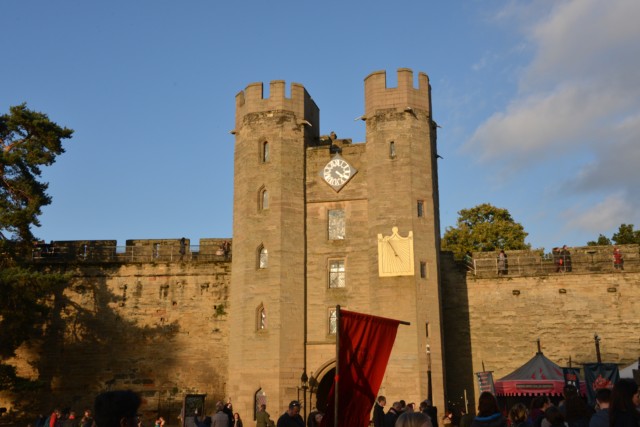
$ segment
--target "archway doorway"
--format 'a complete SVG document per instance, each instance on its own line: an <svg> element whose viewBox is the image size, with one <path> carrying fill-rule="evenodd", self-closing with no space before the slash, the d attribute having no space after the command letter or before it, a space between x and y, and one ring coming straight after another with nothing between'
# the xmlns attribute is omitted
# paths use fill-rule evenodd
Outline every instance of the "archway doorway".
<svg viewBox="0 0 640 427"><path fill-rule="evenodd" d="M328 398L331 387L332 387L335 375L335 366L326 372L322 377L319 382L316 393L315 400L315 405L318 410L325 412L328 404L334 402L328 402Z"/></svg>

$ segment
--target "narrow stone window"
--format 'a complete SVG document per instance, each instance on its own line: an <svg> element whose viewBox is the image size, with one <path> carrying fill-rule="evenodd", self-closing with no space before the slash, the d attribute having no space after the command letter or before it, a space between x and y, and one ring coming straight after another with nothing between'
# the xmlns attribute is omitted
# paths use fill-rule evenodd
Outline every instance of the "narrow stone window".
<svg viewBox="0 0 640 427"><path fill-rule="evenodd" d="M269 161L270 152L269 150L270 148L268 140L262 143L262 162L265 163Z"/></svg>
<svg viewBox="0 0 640 427"><path fill-rule="evenodd" d="M337 330L337 315L336 310L335 308L331 308L330 310L329 308L328 319L328 330L329 334L334 335L336 334Z"/></svg>
<svg viewBox="0 0 640 427"><path fill-rule="evenodd" d="M426 262L422 261L420 263L420 277L422 278L426 278L427 276L427 266Z"/></svg>
<svg viewBox="0 0 640 427"><path fill-rule="evenodd" d="M256 330L259 331L265 330L267 327L267 317L266 310L263 304L261 303L258 307L256 311Z"/></svg>
<svg viewBox="0 0 640 427"><path fill-rule="evenodd" d="M264 210L268 209L269 205L269 197L268 192L264 186L262 187L261 187L258 193L258 206L259 210Z"/></svg>
<svg viewBox="0 0 640 427"><path fill-rule="evenodd" d="M391 159L395 159L396 157L396 150L395 143L394 141L390 141L389 144L389 156Z"/></svg>
<svg viewBox="0 0 640 427"><path fill-rule="evenodd" d="M420 200L418 200L417 203L417 216L419 217L423 217L424 215L424 201Z"/></svg>
<svg viewBox="0 0 640 427"><path fill-rule="evenodd" d="M258 250L258 267L259 269L263 269L267 268L268 264L268 250L262 245L261 245Z"/></svg>
<svg viewBox="0 0 640 427"><path fill-rule="evenodd" d="M333 259L329 261L329 288L344 288L346 280L345 279L345 263L344 259Z"/></svg>
<svg viewBox="0 0 640 427"><path fill-rule="evenodd" d="M328 236L329 240L341 240L345 239L345 214L344 210L328 210Z"/></svg>

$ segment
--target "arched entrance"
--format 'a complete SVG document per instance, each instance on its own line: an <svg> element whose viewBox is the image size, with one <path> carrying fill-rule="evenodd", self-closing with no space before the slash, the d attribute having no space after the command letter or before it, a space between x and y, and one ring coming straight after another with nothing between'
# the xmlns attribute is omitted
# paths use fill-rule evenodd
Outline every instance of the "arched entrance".
<svg viewBox="0 0 640 427"><path fill-rule="evenodd" d="M312 405L316 406L317 409L325 413L327 406L329 393L334 381L335 373L335 366L329 369L323 373L321 378L319 378L319 383L317 389L315 393L315 397L312 402Z"/></svg>

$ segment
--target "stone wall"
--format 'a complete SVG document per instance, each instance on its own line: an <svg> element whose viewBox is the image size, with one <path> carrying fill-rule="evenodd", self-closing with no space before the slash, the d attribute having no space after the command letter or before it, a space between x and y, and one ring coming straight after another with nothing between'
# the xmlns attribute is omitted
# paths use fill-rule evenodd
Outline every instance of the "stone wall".
<svg viewBox="0 0 640 427"><path fill-rule="evenodd" d="M205 393L207 412L212 411L215 400L225 398L228 364L228 334L227 315L230 309L227 302L230 279L230 262L219 262L95 263L42 264L71 275L70 285L52 300L52 322L48 326L42 339L21 347L13 363L18 367L18 374L42 381L44 389L15 396L0 393L0 406L19 408L26 407L31 414L50 411L54 406L70 407L77 411L90 407L96 394L109 389L133 389L143 395L142 411L148 425L157 412L162 413L171 425L176 425L184 395L190 393Z"/></svg>
<svg viewBox="0 0 640 427"><path fill-rule="evenodd" d="M510 373L534 356L537 350L536 340L540 338L543 354L561 366L575 366L596 361L594 333L601 337L600 347L603 361L626 365L637 359L640 352L640 270L634 269L616 270L612 268L590 271L586 268L575 269L571 272L551 272L534 276L516 275L478 277L466 272L466 268L453 262L451 255L445 253L442 258L445 350L447 377L448 401L460 405L466 389L472 409L476 405L477 389L473 374L484 369L493 372L496 380ZM597 251L611 253L611 247ZM629 248L628 254L633 256L633 248Z"/></svg>

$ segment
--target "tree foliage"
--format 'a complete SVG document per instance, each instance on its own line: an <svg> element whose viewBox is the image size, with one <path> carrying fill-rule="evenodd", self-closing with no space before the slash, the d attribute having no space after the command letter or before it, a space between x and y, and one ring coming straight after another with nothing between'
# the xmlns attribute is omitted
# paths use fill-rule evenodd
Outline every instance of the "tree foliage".
<svg viewBox="0 0 640 427"><path fill-rule="evenodd" d="M40 181L41 167L51 165L59 154L63 154L62 140L71 137L73 131L50 121L46 114L29 110L25 104L11 107L9 113L0 116L0 238L6 239L11 238L23 241L32 241L31 226L40 226L38 217L41 213L41 208L51 203L51 199L46 192L48 184Z"/></svg>
<svg viewBox="0 0 640 427"><path fill-rule="evenodd" d="M523 226L515 221L507 209L498 208L490 204L484 203L469 209L460 210L456 227L447 227L442 240L442 249L453 252L455 257L459 259L463 258L466 252L483 251L492 251L501 249L510 250L529 249L530 245L524 242L527 234Z"/></svg>
<svg viewBox="0 0 640 427"><path fill-rule="evenodd" d="M52 301L69 280L65 275L38 271L26 261L33 238L31 227L38 226L42 207L52 203L46 192L48 184L40 180L42 167L53 164L57 156L63 153L62 140L71 137L73 131L57 125L44 114L30 110L24 104L10 108L9 113L0 116L0 390L23 388L36 383L18 376L14 367L3 362L14 355L17 348L29 339L41 336L44 326L48 320Z"/></svg>
<svg viewBox="0 0 640 427"><path fill-rule="evenodd" d="M596 241L590 241L586 243L590 246L601 245L611 245L613 240L613 243L617 245L630 244L640 244L640 230L634 230L634 224L621 224L617 232L612 235L611 240L602 234L601 233Z"/></svg>

